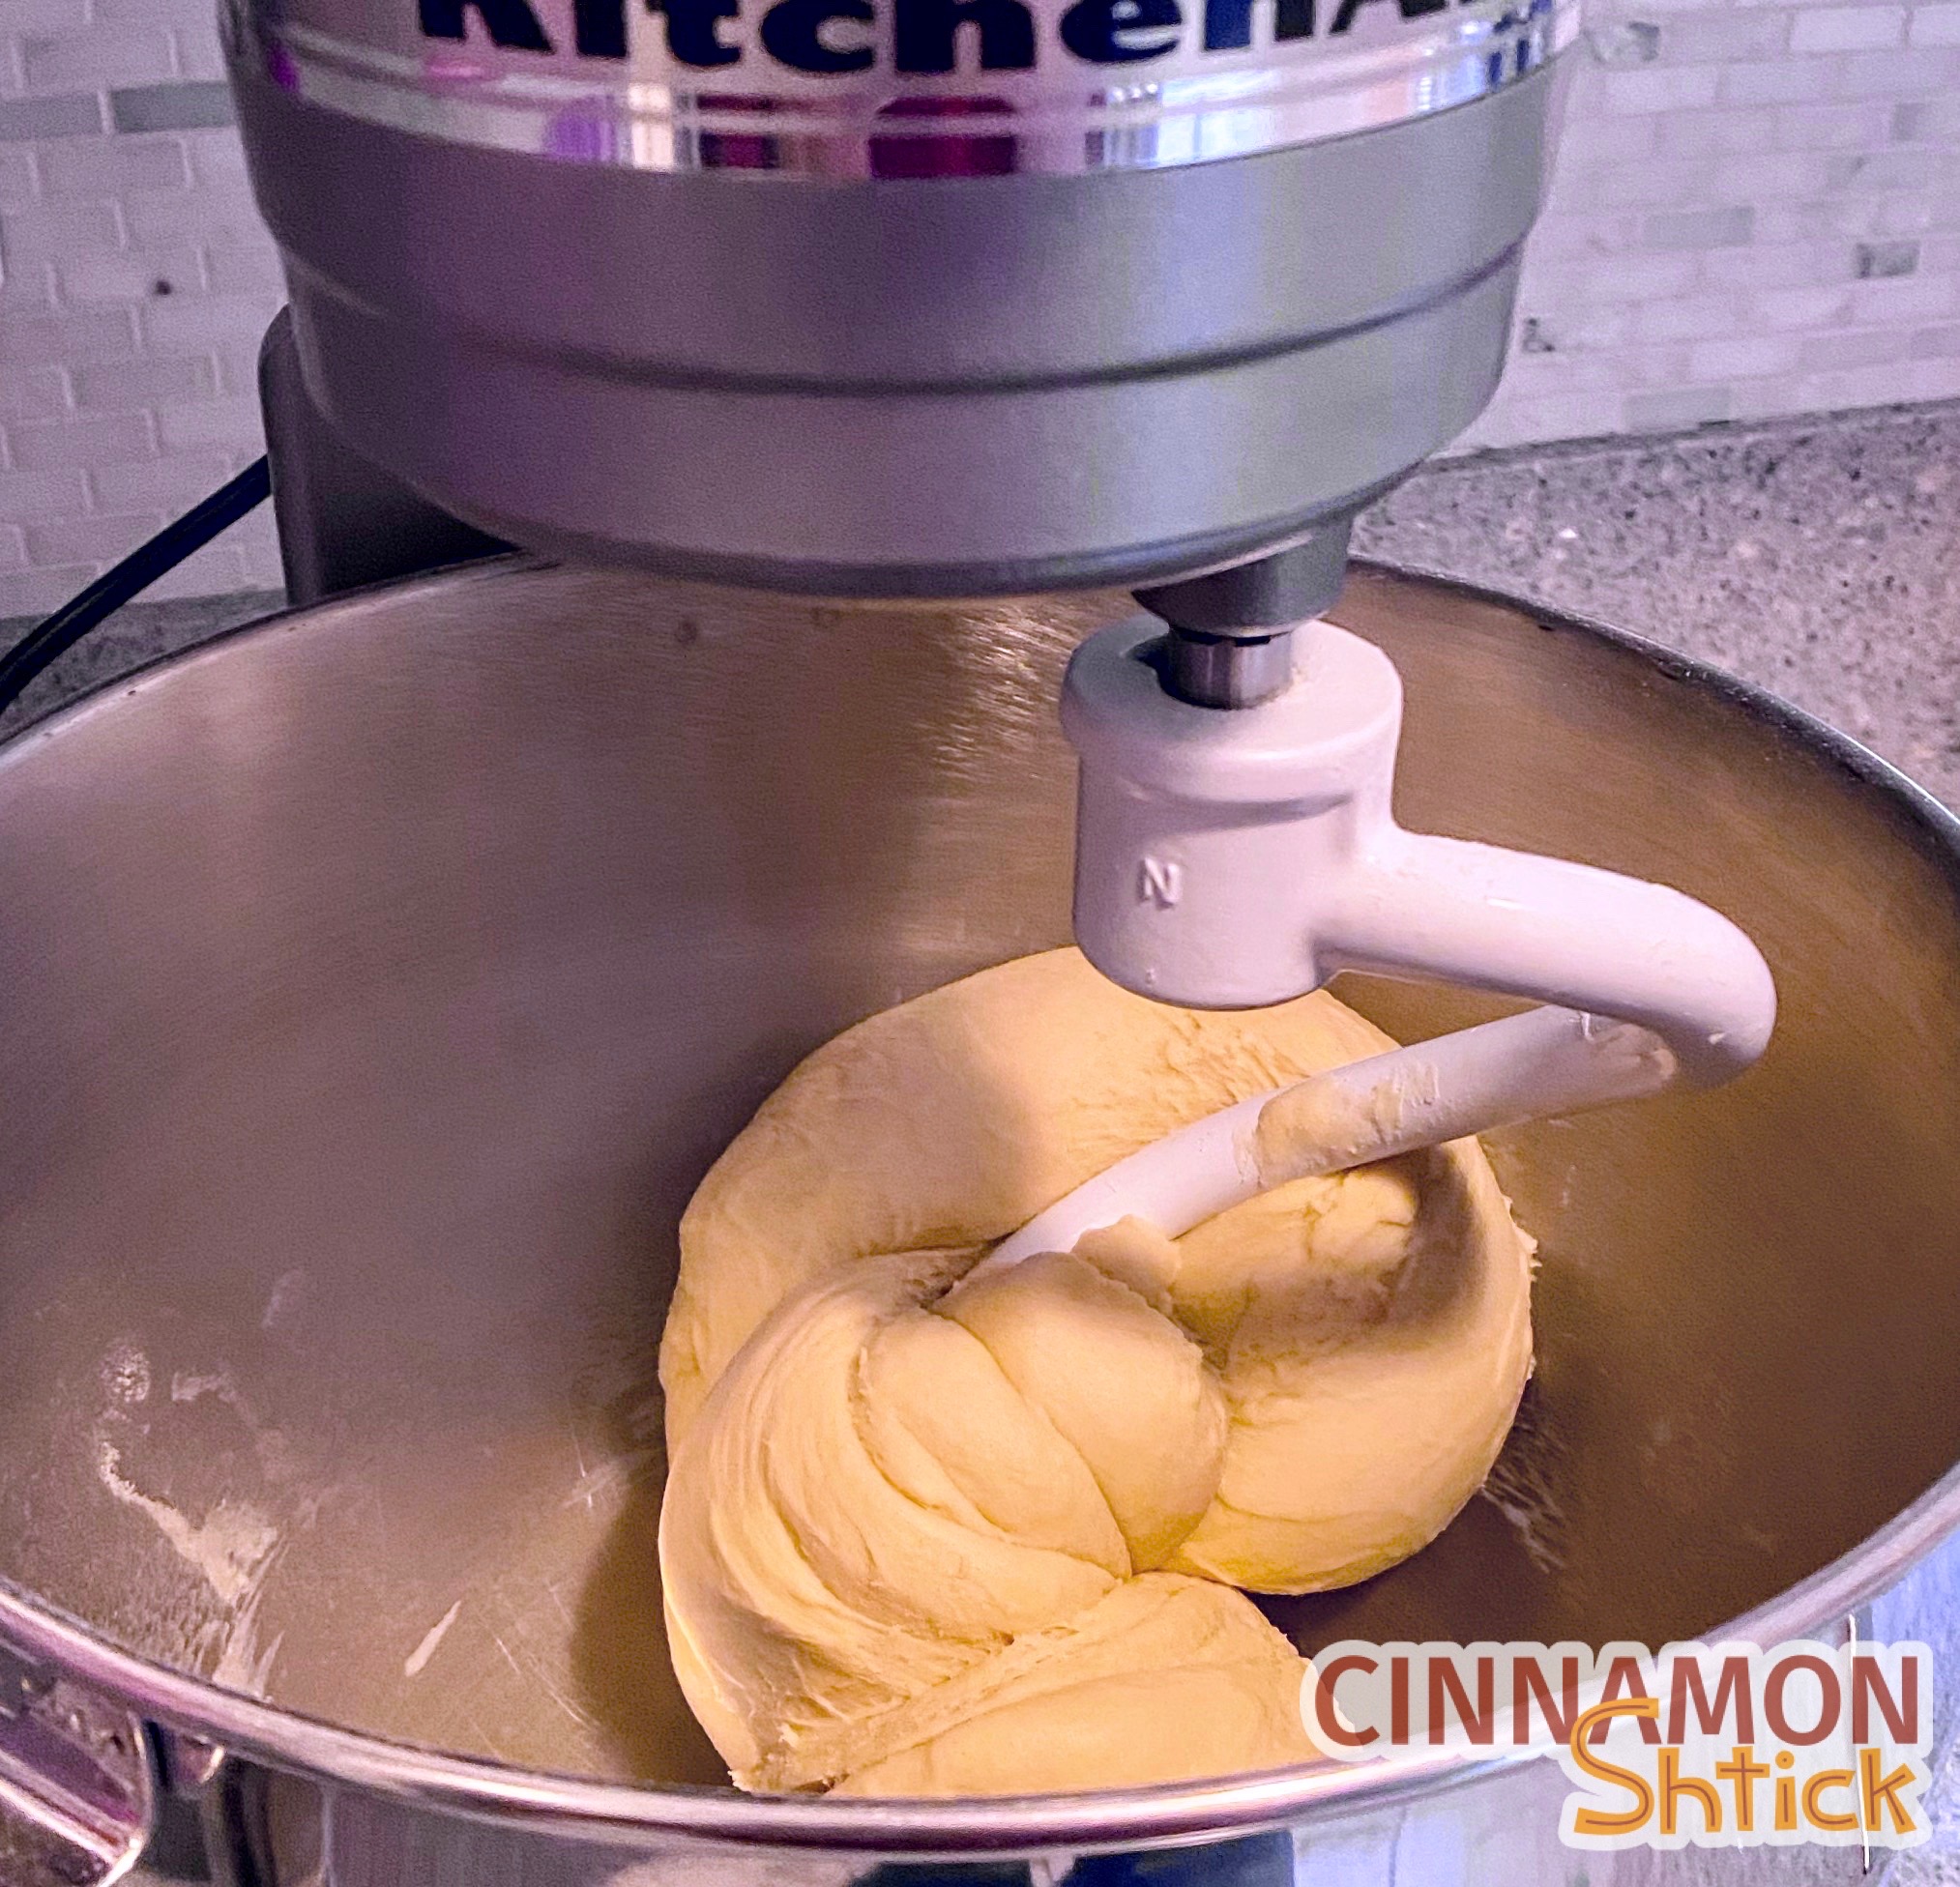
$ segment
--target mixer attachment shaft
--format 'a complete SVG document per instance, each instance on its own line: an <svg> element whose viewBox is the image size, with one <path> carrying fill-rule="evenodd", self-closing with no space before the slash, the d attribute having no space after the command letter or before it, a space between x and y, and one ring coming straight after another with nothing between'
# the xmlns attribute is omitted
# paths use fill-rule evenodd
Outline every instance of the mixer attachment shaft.
<svg viewBox="0 0 1960 1887"><path fill-rule="evenodd" d="M1544 1007L1365 1060L1228 1109L1133 1155L1050 1208L999 1249L990 1263L1072 1245L1081 1233L1134 1214L1172 1235L1271 1186L1529 1119L1655 1094L1678 1082L1710 1087L1741 1073L1765 1052L1776 1015L1774 981L1756 945L1724 915L1672 888L1575 862L1402 829L1390 810L1402 706L1399 675L1380 650L1321 620L1254 636L1129 623L1097 634L1076 651L1064 686L1063 723L1080 757L1074 929L1085 954L1119 984L1160 1001L1212 1008L1265 1006L1308 993L1344 969L1450 982L1539 1001Z"/></svg>

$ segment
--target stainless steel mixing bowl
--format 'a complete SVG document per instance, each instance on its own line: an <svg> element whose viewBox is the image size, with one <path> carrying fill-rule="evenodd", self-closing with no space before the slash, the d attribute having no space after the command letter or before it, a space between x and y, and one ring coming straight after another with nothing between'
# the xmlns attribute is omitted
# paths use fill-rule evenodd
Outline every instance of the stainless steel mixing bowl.
<svg viewBox="0 0 1960 1887"><path fill-rule="evenodd" d="M683 1706L661 1642L653 1531L661 1473L655 1357L679 1210L706 1165L798 1057L850 1021L974 968L1066 939L1072 770L1052 711L1064 653L1117 598L853 615L608 573L482 566L280 618L102 693L0 750L0 1880L102 1874L196 1810L216 1867L243 1883L845 1881L901 1854L1055 1854L1291 1826L1303 1878L1570 1878L1553 1833L1562 1782L1543 1764L1401 1763L1117 1795L926 1806L739 1798ZM1960 828L1921 795L1816 723L1652 649L1422 578L1360 573L1336 615L1388 647L1408 679L1407 821L1672 881L1747 925L1780 977L1784 1021L1766 1064L1729 1090L1517 1131L1493 1148L1524 1222L1542 1238L1538 1379L1491 1492L1409 1565L1354 1590L1272 1608L1295 1637L1671 1639L1723 1625L1832 1634L1879 1593L1865 1630L1953 1639L1932 1574L1898 1582L1960 1513ZM1348 993L1395 1030L1429 1032L1478 1012L1461 993L1376 985ZM1716 1878L1858 1878L1856 1849L1723 1856ZM1650 1879L1660 1859L1585 1856L1592 1882Z"/></svg>

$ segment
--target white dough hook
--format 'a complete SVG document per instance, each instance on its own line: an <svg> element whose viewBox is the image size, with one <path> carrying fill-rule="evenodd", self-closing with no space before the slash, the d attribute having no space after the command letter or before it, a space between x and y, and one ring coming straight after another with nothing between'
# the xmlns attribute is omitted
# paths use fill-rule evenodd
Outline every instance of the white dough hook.
<svg viewBox="0 0 1960 1887"><path fill-rule="evenodd" d="M1540 999L1546 1006L1361 1060L1229 1108L1136 1153L1060 1201L996 1248L989 1264L1073 1246L1083 1233L1136 1215L1172 1236L1270 1187L1522 1121L1732 1079L1767 1048L1775 1017L1774 980L1755 944L1724 915L1674 889L1581 864L1401 829L1390 810L1402 705L1399 676L1381 650L1323 621L1294 631L1292 682L1255 708L1196 708L1165 691L1153 658L1158 625L1139 621L1097 633L1076 652L1064 688L1063 722L1081 758L1075 893L1075 935L1091 962L1127 989L1199 1008L1265 1006L1305 994L1347 968Z"/></svg>

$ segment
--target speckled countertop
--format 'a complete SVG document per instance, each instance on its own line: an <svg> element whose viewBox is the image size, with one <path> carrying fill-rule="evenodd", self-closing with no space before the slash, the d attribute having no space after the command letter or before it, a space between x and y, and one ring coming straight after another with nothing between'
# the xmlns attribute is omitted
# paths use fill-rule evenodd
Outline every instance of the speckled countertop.
<svg viewBox="0 0 1960 1887"><path fill-rule="evenodd" d="M1950 803L1960 803L1960 403L1753 427L1721 427L1672 440L1609 441L1452 461L1427 468L1367 515L1358 536L1364 552L1446 572L1543 600L1654 638L1763 684L1856 736Z"/></svg>
<svg viewBox="0 0 1960 1887"><path fill-rule="evenodd" d="M1960 404L1723 429L1676 438L1605 441L1453 460L1425 469L1367 516L1358 537L1362 553L1474 580L1634 630L1743 675L1847 730L1948 801L1960 807ZM0 729L90 685L278 606L275 595L131 608L43 679ZM1905 1857L1888 1878L1898 1887L1960 1883L1960 1775L1945 1776L1935 1845ZM1 643L29 625L0 623Z"/></svg>

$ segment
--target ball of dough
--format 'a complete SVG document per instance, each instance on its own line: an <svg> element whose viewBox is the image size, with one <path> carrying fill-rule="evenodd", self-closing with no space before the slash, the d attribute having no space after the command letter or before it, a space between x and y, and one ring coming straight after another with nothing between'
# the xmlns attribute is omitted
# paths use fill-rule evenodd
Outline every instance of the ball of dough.
<svg viewBox="0 0 1960 1887"><path fill-rule="evenodd" d="M762 1323L716 1384L671 1467L659 1532L669 1641L689 1702L744 1786L777 1789L834 1785L859 1792L997 1792L1170 1780L1308 1759L1299 1698L1304 1664L1241 1593L1207 1580L1144 1571L1199 1522L1217 1484L1228 1435L1223 1396L1197 1345L1127 1286L1074 1256L1038 1258L967 1292L955 1282L974 1253L870 1258L798 1292Z"/></svg>
<svg viewBox="0 0 1960 1887"><path fill-rule="evenodd" d="M1118 1158L1204 1114L1391 1043L1325 994L1249 1014L1182 1012L1119 991L1069 950L1007 964L867 1020L809 1057L764 1106L705 1179L683 1221L681 1275L661 1351L672 1464L660 1529L669 1638L687 1698L744 1786L891 1792L992 1792L1179 1779L1309 1759L1298 1700L1305 1665L1239 1590L1310 1591L1365 1578L1425 1545L1477 1488L1503 1441L1530 1367L1529 1254L1480 1149L1470 1142L1273 1191L1172 1242L1129 1225L997 1275L966 1276L989 1244Z"/></svg>

